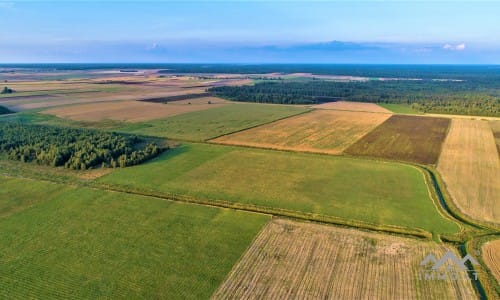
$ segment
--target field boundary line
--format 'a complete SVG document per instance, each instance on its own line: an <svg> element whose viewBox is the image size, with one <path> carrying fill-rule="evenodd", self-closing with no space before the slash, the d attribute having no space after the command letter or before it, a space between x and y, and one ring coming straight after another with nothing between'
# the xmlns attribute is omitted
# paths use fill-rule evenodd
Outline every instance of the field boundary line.
<svg viewBox="0 0 500 300"><path fill-rule="evenodd" d="M237 133L247 130L259 127L265 125L271 124L275 122L276 122L290 118L292 118L300 115L309 113L315 110L314 108L308 108L307 110L294 114L286 116L281 118L266 122L256 125L237 130L232 132L223 134L213 137L203 140L201 141L204 142L210 142L211 140Z"/></svg>
<svg viewBox="0 0 500 300"><path fill-rule="evenodd" d="M270 227L272 222L275 217L271 215L271 219L264 224L259 231L253 238L251 242L250 242L248 246L238 259L233 265L230 271L225 275L223 280L221 281L219 286L215 290L210 297L210 299L213 299L213 297L230 277L235 271L236 268L247 254L248 253L255 242L265 231L268 227Z"/></svg>

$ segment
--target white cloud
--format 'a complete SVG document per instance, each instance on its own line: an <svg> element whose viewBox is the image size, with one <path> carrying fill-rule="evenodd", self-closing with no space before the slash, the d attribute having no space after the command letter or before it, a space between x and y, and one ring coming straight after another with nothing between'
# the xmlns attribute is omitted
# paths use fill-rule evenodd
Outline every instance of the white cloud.
<svg viewBox="0 0 500 300"><path fill-rule="evenodd" d="M453 45L446 43L443 47L443 49L447 50L458 51L463 51L466 47L465 43L457 44L458 45Z"/></svg>

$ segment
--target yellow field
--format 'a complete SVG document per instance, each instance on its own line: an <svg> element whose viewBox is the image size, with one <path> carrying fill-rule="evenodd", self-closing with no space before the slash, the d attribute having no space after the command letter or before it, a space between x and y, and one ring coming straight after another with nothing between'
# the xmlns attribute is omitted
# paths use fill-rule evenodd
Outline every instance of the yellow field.
<svg viewBox="0 0 500 300"><path fill-rule="evenodd" d="M212 299L438 299L476 299L471 282L462 278L456 281L450 280L426 280L421 277L424 268L419 264L430 252L439 259L450 248L430 242L334 227L275 219L266 226L215 293Z"/></svg>
<svg viewBox="0 0 500 300"><path fill-rule="evenodd" d="M490 126L493 132L498 151L499 157L500 155L500 121L490 121Z"/></svg>
<svg viewBox="0 0 500 300"><path fill-rule="evenodd" d="M490 241L483 245L482 250L482 255L484 260L488 267L491 271L495 278L500 282L500 240L496 240L494 241Z"/></svg>
<svg viewBox="0 0 500 300"><path fill-rule="evenodd" d="M214 142L224 144L241 145L266 148L335 154L341 153L345 149L392 115L386 114L329 110L314 110L314 111L268 124L212 140Z"/></svg>
<svg viewBox="0 0 500 300"><path fill-rule="evenodd" d="M109 120L133 122L138 122L168 117L194 111L198 111L225 105L227 101L219 98L211 97L205 97L188 100L176 101L166 104L145 102L143 101L124 101L104 102L80 104L68 106L63 106L49 109L41 112L47 114L51 114L61 118L65 118L80 121L96 121ZM212 104L207 104L209 100Z"/></svg>
<svg viewBox="0 0 500 300"><path fill-rule="evenodd" d="M453 119L438 162L438 169L452 198L462 212L476 219L500 223L500 162L492 132L487 121L460 119Z"/></svg>
<svg viewBox="0 0 500 300"><path fill-rule="evenodd" d="M392 112L376 104L372 103L353 102L345 101L338 101L336 102L331 102L313 106L315 108L326 109L343 110L352 111L373 112L388 113L392 113Z"/></svg>

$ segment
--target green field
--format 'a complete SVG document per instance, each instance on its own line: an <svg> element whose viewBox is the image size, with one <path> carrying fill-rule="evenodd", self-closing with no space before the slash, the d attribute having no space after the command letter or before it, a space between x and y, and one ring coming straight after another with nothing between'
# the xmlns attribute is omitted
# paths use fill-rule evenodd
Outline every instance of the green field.
<svg viewBox="0 0 500 300"><path fill-rule="evenodd" d="M23 179L0 177L0 299L160 299L204 299L209 298L251 242L256 234L269 218L267 216L230 210L175 203L151 198Z"/></svg>
<svg viewBox="0 0 500 300"><path fill-rule="evenodd" d="M144 122L136 123L130 123L107 120L99 122L93 122L75 121L63 119L49 115L41 114L32 112L28 112L9 117L9 119L38 124L75 127L81 127L103 129L143 135L146 135L193 141L202 141L214 138L219 136L287 117L308 111L309 109L297 106L290 106L263 104L255 104L237 103L239 104L226 105L205 110L192 112L166 118Z"/></svg>
<svg viewBox="0 0 500 300"><path fill-rule="evenodd" d="M395 113L404 114L422 114L422 113L412 108L411 105L405 104L400 104L382 103L378 103L376 104L387 109Z"/></svg>
<svg viewBox="0 0 500 300"><path fill-rule="evenodd" d="M306 154L202 144L189 144L173 150L143 165L115 171L97 181L119 188L144 192L157 191L172 195L187 195L202 199L220 200L327 215L379 224L388 224L423 229L436 232L455 232L459 229L453 222L440 216L430 197L422 173L416 168L402 164L322 155Z"/></svg>
<svg viewBox="0 0 500 300"><path fill-rule="evenodd" d="M257 104L233 104L206 110L192 112L171 117L164 119L134 124L128 124L116 129L125 132L185 140L199 141L206 140L225 134L251 127L307 111L307 108L288 106L271 105Z"/></svg>

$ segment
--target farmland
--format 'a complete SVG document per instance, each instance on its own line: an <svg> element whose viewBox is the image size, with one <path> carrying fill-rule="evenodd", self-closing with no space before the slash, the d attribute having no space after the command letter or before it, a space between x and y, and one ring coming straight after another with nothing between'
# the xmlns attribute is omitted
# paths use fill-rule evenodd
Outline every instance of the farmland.
<svg viewBox="0 0 500 300"><path fill-rule="evenodd" d="M387 113L391 113L391 111L387 109L382 106L372 103L342 101L333 102L325 103L313 106L314 108L323 109L348 110L349 111L372 112Z"/></svg>
<svg viewBox="0 0 500 300"><path fill-rule="evenodd" d="M307 111L307 108L289 106L246 104L231 104L194 112L173 116L168 118L133 124L126 124L116 129L125 132L185 140L197 141L201 141L213 138L225 134L240 130L297 114ZM165 104L168 106L173 104Z"/></svg>
<svg viewBox="0 0 500 300"><path fill-rule="evenodd" d="M469 280L448 281L444 280L432 281L419 280L420 263L428 253L432 253L438 257L444 254L448 248L433 243L383 235L329 227L318 225L275 219L268 224L214 295L214 299L332 299L468 299L475 298L473 287Z"/></svg>
<svg viewBox="0 0 500 300"><path fill-rule="evenodd" d="M490 121L490 125L493 132L493 133L497 147L499 156L500 156L500 120L498 121Z"/></svg>
<svg viewBox="0 0 500 300"><path fill-rule="evenodd" d="M261 126L212 140L212 142L226 144L241 145L276 149L337 154L342 152L342 151L390 117L390 115L386 114L329 110L314 110L314 111Z"/></svg>
<svg viewBox="0 0 500 300"><path fill-rule="evenodd" d="M352 145L344 152L354 155L368 156L389 159L413 162L425 164L435 164L439 156L442 144L445 138L450 121L450 119L398 115L394 115L386 121Z"/></svg>
<svg viewBox="0 0 500 300"><path fill-rule="evenodd" d="M208 298L216 289L268 218L261 215L183 204L177 204L152 198L73 187L32 180L7 178L2 176L0 180L0 211L0 298L7 299L49 298Z"/></svg>
<svg viewBox="0 0 500 300"><path fill-rule="evenodd" d="M344 219L422 229L438 232L457 232L458 226L439 213L430 197L423 175L418 169L401 164L310 154L278 152L269 150L251 149L205 144L191 144L174 149L154 160L141 166L116 171L100 178L99 182L123 189L148 192L154 191L169 195L186 195L200 199L219 200L251 205L332 216Z"/></svg>
<svg viewBox="0 0 500 300"><path fill-rule="evenodd" d="M438 170L441 174L449 192L454 201L463 213L477 219L492 222L500 222L500 207L498 203L500 192L500 161L497 151L494 137L487 121L477 120L454 119L451 124L451 128L444 144L438 165Z"/></svg>
<svg viewBox="0 0 500 300"><path fill-rule="evenodd" d="M318 67L318 74L307 71L314 66L246 66L177 65L94 69L81 65L35 71L18 68L0 73L13 93L0 95L0 104L17 112L0 117L8 130L0 134L0 245L0 299L100 298L105 299L194 299L331 298L354 299L472 299L485 295L495 300L499 291L493 277L498 275L498 216L500 127L496 112L495 71L488 71L486 76L464 72L430 73L415 66L406 71L387 66L389 75L376 68L369 74L346 71L347 66L334 66L344 73L329 73L332 66ZM467 253L479 259L479 281L421 280L421 261L429 252L440 258L448 249L461 258ZM234 101L214 96L217 91L245 92ZM239 69L269 70L265 73L236 74ZM454 115L473 111L488 116ZM464 81L446 82L450 75ZM282 73L280 68L292 68L294 72ZM237 72L217 72L229 67ZM476 92L474 81L483 86Z"/></svg>
<svg viewBox="0 0 500 300"><path fill-rule="evenodd" d="M494 276L499 283L500 281L500 240L496 240L485 243L482 248L482 255L483 259Z"/></svg>
<svg viewBox="0 0 500 300"><path fill-rule="evenodd" d="M207 109L226 104L226 101L215 97L205 97L194 99L189 101L179 101L171 103L167 105L163 104L129 100L108 102L90 103L56 107L43 111L43 113L54 115L60 118L65 118L78 121L95 122L106 120L110 120L126 122L138 122L164 118L190 112Z"/></svg>

